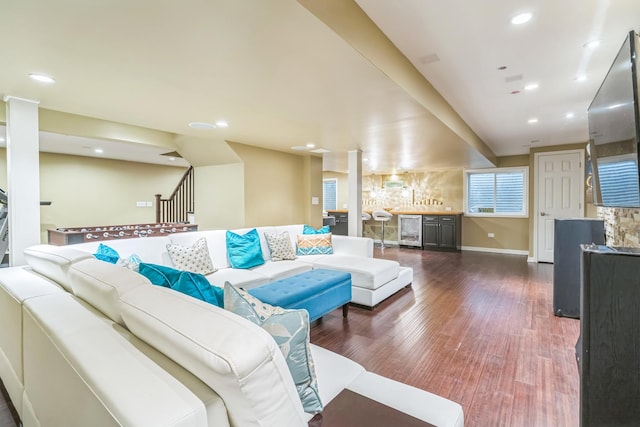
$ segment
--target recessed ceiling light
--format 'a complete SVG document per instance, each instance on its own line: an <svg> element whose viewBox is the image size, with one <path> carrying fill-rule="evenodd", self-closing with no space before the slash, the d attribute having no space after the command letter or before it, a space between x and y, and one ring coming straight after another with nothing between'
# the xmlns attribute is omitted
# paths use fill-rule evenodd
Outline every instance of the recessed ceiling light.
<svg viewBox="0 0 640 427"><path fill-rule="evenodd" d="M326 149L320 148L316 148L318 149L313 149L309 151L313 153L320 154L328 153L331 151Z"/></svg>
<svg viewBox="0 0 640 427"><path fill-rule="evenodd" d="M0 137L0 142L5 142L5 138L4 137Z"/></svg>
<svg viewBox="0 0 640 427"><path fill-rule="evenodd" d="M515 25L520 25L529 22L533 16L532 13L526 12L525 13L521 13L515 16L511 19L511 23Z"/></svg>
<svg viewBox="0 0 640 427"><path fill-rule="evenodd" d="M313 143L307 143L306 146L308 148L314 148L315 146L315 144Z"/></svg>
<svg viewBox="0 0 640 427"><path fill-rule="evenodd" d="M574 80L578 82L583 82L587 80L587 76L585 75L579 75L575 77Z"/></svg>
<svg viewBox="0 0 640 427"><path fill-rule="evenodd" d="M95 151L93 152L97 154L101 154L105 151L104 150L100 148L96 148L92 151Z"/></svg>
<svg viewBox="0 0 640 427"><path fill-rule="evenodd" d="M368 158L362 158L362 162L368 162Z"/></svg>
<svg viewBox="0 0 640 427"><path fill-rule="evenodd" d="M292 146L291 149L297 151L307 151L308 149L308 147L304 146Z"/></svg>
<svg viewBox="0 0 640 427"><path fill-rule="evenodd" d="M596 39L588 42L583 45L584 48L591 49L597 48L600 45L601 41L597 39Z"/></svg>
<svg viewBox="0 0 640 427"><path fill-rule="evenodd" d="M527 84L524 88L525 90L529 91L537 89L539 86L539 84L537 83L529 83L531 84Z"/></svg>
<svg viewBox="0 0 640 427"><path fill-rule="evenodd" d="M225 121L216 121L215 124L215 126L222 128L224 128L228 127L228 123Z"/></svg>
<svg viewBox="0 0 640 427"><path fill-rule="evenodd" d="M576 115L572 112L570 112L566 114L566 118L569 119L576 117L574 116Z"/></svg>
<svg viewBox="0 0 640 427"><path fill-rule="evenodd" d="M213 124L204 122L192 122L188 124L188 126L194 129L198 129L207 130L216 128L217 127Z"/></svg>
<svg viewBox="0 0 640 427"><path fill-rule="evenodd" d="M171 161L175 161L177 159L174 157L169 157L170 162Z"/></svg>
<svg viewBox="0 0 640 427"><path fill-rule="evenodd" d="M30 73L28 74L31 79L42 83L46 83L50 84L55 83L55 79L53 77L46 75L38 73Z"/></svg>
<svg viewBox="0 0 640 427"><path fill-rule="evenodd" d="M528 123L533 124L538 123L538 119L536 118L530 118L528 121Z"/></svg>

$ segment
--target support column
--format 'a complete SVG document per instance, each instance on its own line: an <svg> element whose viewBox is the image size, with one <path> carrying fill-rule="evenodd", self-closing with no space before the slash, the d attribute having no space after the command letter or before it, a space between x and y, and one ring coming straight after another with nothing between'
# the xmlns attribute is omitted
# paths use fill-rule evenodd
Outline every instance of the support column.
<svg viewBox="0 0 640 427"><path fill-rule="evenodd" d="M28 100L5 95L7 132L6 138L8 219L10 266L27 264L24 257L24 249L30 246L39 244L41 239L40 220L39 150L38 101Z"/></svg>
<svg viewBox="0 0 640 427"><path fill-rule="evenodd" d="M361 237L363 232L362 227L362 150L353 150L348 152L348 235Z"/></svg>

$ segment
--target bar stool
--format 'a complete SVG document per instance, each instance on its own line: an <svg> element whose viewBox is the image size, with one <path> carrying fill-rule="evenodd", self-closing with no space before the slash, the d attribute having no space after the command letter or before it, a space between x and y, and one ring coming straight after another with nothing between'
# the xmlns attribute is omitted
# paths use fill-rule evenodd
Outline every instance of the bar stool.
<svg viewBox="0 0 640 427"><path fill-rule="evenodd" d="M372 218L370 214L366 212L362 212L362 236L366 235L365 234L365 221L367 221L371 219Z"/></svg>
<svg viewBox="0 0 640 427"><path fill-rule="evenodd" d="M384 248L385 247L384 242L384 228L385 222L389 221L393 216L394 215L384 210L377 210L372 213L372 216L375 221L378 221L382 223L382 228L381 243L380 248Z"/></svg>

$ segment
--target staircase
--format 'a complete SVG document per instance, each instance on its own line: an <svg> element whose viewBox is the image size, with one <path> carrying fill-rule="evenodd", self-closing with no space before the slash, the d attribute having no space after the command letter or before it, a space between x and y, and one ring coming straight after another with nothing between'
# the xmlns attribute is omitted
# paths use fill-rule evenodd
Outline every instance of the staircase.
<svg viewBox="0 0 640 427"><path fill-rule="evenodd" d="M160 194L155 194L156 202L156 223L181 222L187 223L189 214L194 212L194 170L192 165L185 173L175 189L169 197L164 200Z"/></svg>

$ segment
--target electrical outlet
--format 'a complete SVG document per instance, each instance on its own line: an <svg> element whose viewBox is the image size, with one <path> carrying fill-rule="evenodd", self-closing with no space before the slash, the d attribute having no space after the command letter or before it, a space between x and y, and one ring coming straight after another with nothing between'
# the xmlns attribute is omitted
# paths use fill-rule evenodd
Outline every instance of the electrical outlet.
<svg viewBox="0 0 640 427"><path fill-rule="evenodd" d="M490 238L494 238L495 236L495 234L493 233L488 233L488 237Z"/></svg>
<svg viewBox="0 0 640 427"><path fill-rule="evenodd" d="M144 207L146 206L146 202L144 201L137 201L136 203L136 207Z"/></svg>

